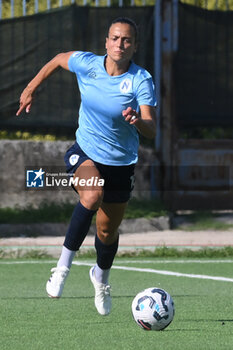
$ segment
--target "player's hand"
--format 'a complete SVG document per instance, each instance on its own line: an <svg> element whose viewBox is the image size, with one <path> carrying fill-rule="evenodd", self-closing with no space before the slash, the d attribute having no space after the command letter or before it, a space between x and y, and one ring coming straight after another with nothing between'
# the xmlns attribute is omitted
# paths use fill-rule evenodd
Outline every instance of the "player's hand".
<svg viewBox="0 0 233 350"><path fill-rule="evenodd" d="M17 112L16 113L16 117L17 115L18 117L25 108L26 113L29 113L30 111L33 99L33 96L31 91L27 86L23 91L20 97L20 106Z"/></svg>
<svg viewBox="0 0 233 350"><path fill-rule="evenodd" d="M128 107L127 109L122 111L122 114L125 119L126 123L127 121L128 123L134 125L132 124L137 124L139 118L139 114L135 111L137 110L132 109L132 107Z"/></svg>

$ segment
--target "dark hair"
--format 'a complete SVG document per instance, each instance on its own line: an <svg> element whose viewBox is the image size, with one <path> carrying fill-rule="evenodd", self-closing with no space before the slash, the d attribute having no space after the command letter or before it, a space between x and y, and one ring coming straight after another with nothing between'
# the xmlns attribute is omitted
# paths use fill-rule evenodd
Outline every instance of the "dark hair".
<svg viewBox="0 0 233 350"><path fill-rule="evenodd" d="M135 22L131 19L127 17L119 17L115 19L114 19L109 26L108 32L110 28L113 24L118 23L124 23L128 24L133 28L135 36L135 42L139 41L138 40L138 28Z"/></svg>

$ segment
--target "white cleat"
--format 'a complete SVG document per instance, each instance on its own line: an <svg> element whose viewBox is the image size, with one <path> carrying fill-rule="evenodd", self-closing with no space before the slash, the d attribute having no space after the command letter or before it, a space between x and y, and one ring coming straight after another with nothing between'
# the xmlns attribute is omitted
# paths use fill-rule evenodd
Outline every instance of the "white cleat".
<svg viewBox="0 0 233 350"><path fill-rule="evenodd" d="M92 267L89 272L90 278L95 290L95 306L99 314L103 315L107 315L111 312L112 302L110 294L111 287L109 285L97 282L95 278L94 271L94 267Z"/></svg>
<svg viewBox="0 0 233 350"><path fill-rule="evenodd" d="M54 298L60 298L62 294L65 282L70 270L65 266L61 266L63 267L56 267L51 269L52 274L50 278L47 282L46 286L46 290L49 297Z"/></svg>

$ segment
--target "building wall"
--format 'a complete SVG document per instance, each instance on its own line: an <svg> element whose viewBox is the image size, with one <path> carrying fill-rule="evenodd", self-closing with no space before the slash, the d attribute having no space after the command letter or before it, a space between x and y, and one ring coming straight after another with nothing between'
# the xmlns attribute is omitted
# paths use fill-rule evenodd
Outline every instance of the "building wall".
<svg viewBox="0 0 233 350"><path fill-rule="evenodd" d="M49 203L62 203L67 202L75 204L78 198L76 194L72 189L68 189L64 187L34 188L26 188L26 170L45 170L49 169L50 173L65 172L63 158L66 151L72 144L72 141L38 142L33 141L9 140L0 140L0 207L19 207L24 208L28 206L37 207L44 202ZM156 158L152 149L140 147L139 152L139 161L135 172L136 176L135 189L133 193L134 197L145 197L147 198L151 196L151 164L154 163Z"/></svg>

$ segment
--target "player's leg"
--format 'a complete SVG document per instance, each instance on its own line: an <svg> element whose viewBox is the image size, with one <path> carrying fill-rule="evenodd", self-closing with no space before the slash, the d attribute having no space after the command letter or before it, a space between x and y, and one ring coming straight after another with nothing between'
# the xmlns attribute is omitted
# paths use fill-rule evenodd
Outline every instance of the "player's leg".
<svg viewBox="0 0 233 350"><path fill-rule="evenodd" d="M101 179L101 175L91 160L85 160L76 171L74 175L74 180L76 179L83 180L87 183L92 178L96 180L96 185L94 184L90 185L90 184L84 186L80 184L80 181L74 184L75 190L78 192L80 200L74 210L68 230L65 238L64 245L66 248L72 251L77 251L82 244L87 234L90 227L93 216L101 204L103 196L103 186L98 186L98 180Z"/></svg>
<svg viewBox="0 0 233 350"><path fill-rule="evenodd" d="M58 261L56 268L52 269L53 273L46 285L46 289L49 296L57 298L61 296L64 286L65 281L68 275L73 259L83 242L89 230L93 216L100 205L103 197L103 187L98 185L98 181L101 177L99 172L91 160L86 160L77 168L74 174L74 180L77 179L80 181L74 182L74 188L79 194L80 199L73 212L68 230L65 239L61 255ZM85 183L92 178L96 180L92 186L89 181L89 184L83 185L83 179Z"/></svg>
<svg viewBox="0 0 233 350"><path fill-rule="evenodd" d="M95 240L95 246L97 254L97 261L95 266L90 269L90 277L95 289L95 305L99 313L103 315L108 315L111 310L111 305L110 288L108 281L110 271L113 261L118 249L119 235L118 228L123 218L127 202L123 203L107 203L103 202L98 210L96 219L97 233Z"/></svg>
<svg viewBox="0 0 233 350"><path fill-rule="evenodd" d="M97 228L97 232L95 246L97 246L97 262L100 268L106 269L111 267L114 258L118 248L118 244L119 234L118 229L122 221L125 211L128 202L120 203L110 203L102 202L102 203L97 213L96 224ZM103 245L101 246L109 248L111 247L115 247L112 253L108 253L108 250L111 251L111 249L98 249L98 245Z"/></svg>

